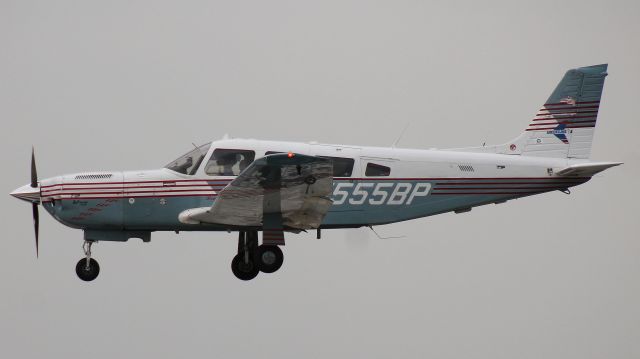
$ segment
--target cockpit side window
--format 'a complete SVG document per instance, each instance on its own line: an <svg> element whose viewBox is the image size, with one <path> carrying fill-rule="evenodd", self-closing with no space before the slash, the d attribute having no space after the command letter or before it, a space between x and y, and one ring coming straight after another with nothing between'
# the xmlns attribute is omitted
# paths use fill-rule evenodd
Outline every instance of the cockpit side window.
<svg viewBox="0 0 640 359"><path fill-rule="evenodd" d="M255 151L232 149L215 149L205 168L205 172L207 175L228 176L237 176L250 164L254 161L255 155Z"/></svg>
<svg viewBox="0 0 640 359"><path fill-rule="evenodd" d="M209 149L211 143L207 143L194 149L182 156L166 165L165 168L169 169L176 172L188 175L192 175L195 174L205 156Z"/></svg>

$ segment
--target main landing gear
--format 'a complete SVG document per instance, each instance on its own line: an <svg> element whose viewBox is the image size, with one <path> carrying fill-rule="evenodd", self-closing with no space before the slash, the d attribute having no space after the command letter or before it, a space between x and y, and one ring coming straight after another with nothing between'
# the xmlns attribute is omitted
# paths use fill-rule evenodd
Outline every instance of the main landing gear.
<svg viewBox="0 0 640 359"><path fill-rule="evenodd" d="M238 248L238 252L231 262L231 268L234 275L238 278L246 281L255 278L260 272L267 273L272 273L277 271L283 264L283 254L280 248L276 245L258 245L258 235L257 231L239 231Z"/></svg>
<svg viewBox="0 0 640 359"><path fill-rule="evenodd" d="M100 268L98 263L95 259L91 258L91 247L94 241L85 240L83 245L83 249L86 257L79 260L76 266L76 272L79 278L84 281L91 281L95 279L98 275L100 271Z"/></svg>

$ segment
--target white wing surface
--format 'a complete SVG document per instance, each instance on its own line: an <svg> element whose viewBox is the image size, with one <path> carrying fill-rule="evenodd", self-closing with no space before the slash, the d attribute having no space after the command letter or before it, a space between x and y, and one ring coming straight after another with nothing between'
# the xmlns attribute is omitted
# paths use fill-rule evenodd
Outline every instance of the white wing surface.
<svg viewBox="0 0 640 359"><path fill-rule="evenodd" d="M261 227L280 230L284 227L296 229L307 229L318 228L332 203L330 197L332 190L332 161L324 158L290 153L288 154L275 154L258 159L249 166L234 180L221 191L211 208L195 208L180 213L180 220L184 223L205 223L227 225L234 227Z"/></svg>

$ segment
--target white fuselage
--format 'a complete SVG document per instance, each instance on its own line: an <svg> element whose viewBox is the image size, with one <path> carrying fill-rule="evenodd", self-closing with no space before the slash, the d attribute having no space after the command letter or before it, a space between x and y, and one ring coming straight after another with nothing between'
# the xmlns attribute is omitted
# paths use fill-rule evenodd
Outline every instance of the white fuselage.
<svg viewBox="0 0 640 359"><path fill-rule="evenodd" d="M179 222L178 217L183 210L211 206L217 195L247 163L230 163L226 166L214 164L215 153L242 153L232 158L243 158L249 153L253 160L275 152L289 152L317 156L330 157L334 160L333 203L322 224L323 228L352 227L389 223L451 211L463 211L479 205L503 202L510 199L566 188L585 182L588 179L559 177L554 174L572 163L567 159L440 150L424 150L236 139L213 141L198 163L188 162L193 165L190 173L180 173L170 169L119 172L105 171L61 176L41 181L41 198L45 207L56 219L69 226L86 229L157 230L220 230L220 226L192 225Z"/></svg>

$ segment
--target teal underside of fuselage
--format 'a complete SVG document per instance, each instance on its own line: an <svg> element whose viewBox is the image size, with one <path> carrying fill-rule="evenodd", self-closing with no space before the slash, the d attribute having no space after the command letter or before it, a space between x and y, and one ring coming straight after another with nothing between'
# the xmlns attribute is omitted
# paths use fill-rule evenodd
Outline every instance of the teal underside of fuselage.
<svg viewBox="0 0 640 359"><path fill-rule="evenodd" d="M405 180L398 182L367 180L368 185L357 186L358 181L335 181L334 188L339 187L333 194L334 203L322 222L321 228L346 228L393 223L458 210L465 210L473 207L560 189L546 181L544 187L536 186L536 190L523 191L518 183L510 184L505 183L494 189L487 189L487 185L481 183L463 187L421 180ZM207 224L184 224L178 221L178 216L182 211L192 208L210 207L215 200L212 196L160 196L154 197L137 197L86 199L67 199L44 202L43 207L57 220L70 227L94 231L215 231L238 230L239 228ZM419 184L423 184L422 191L412 197L412 188L417 189ZM447 188L442 186L467 189L446 192ZM569 187L580 183L575 183L564 187ZM403 183L407 189L401 188Z"/></svg>

